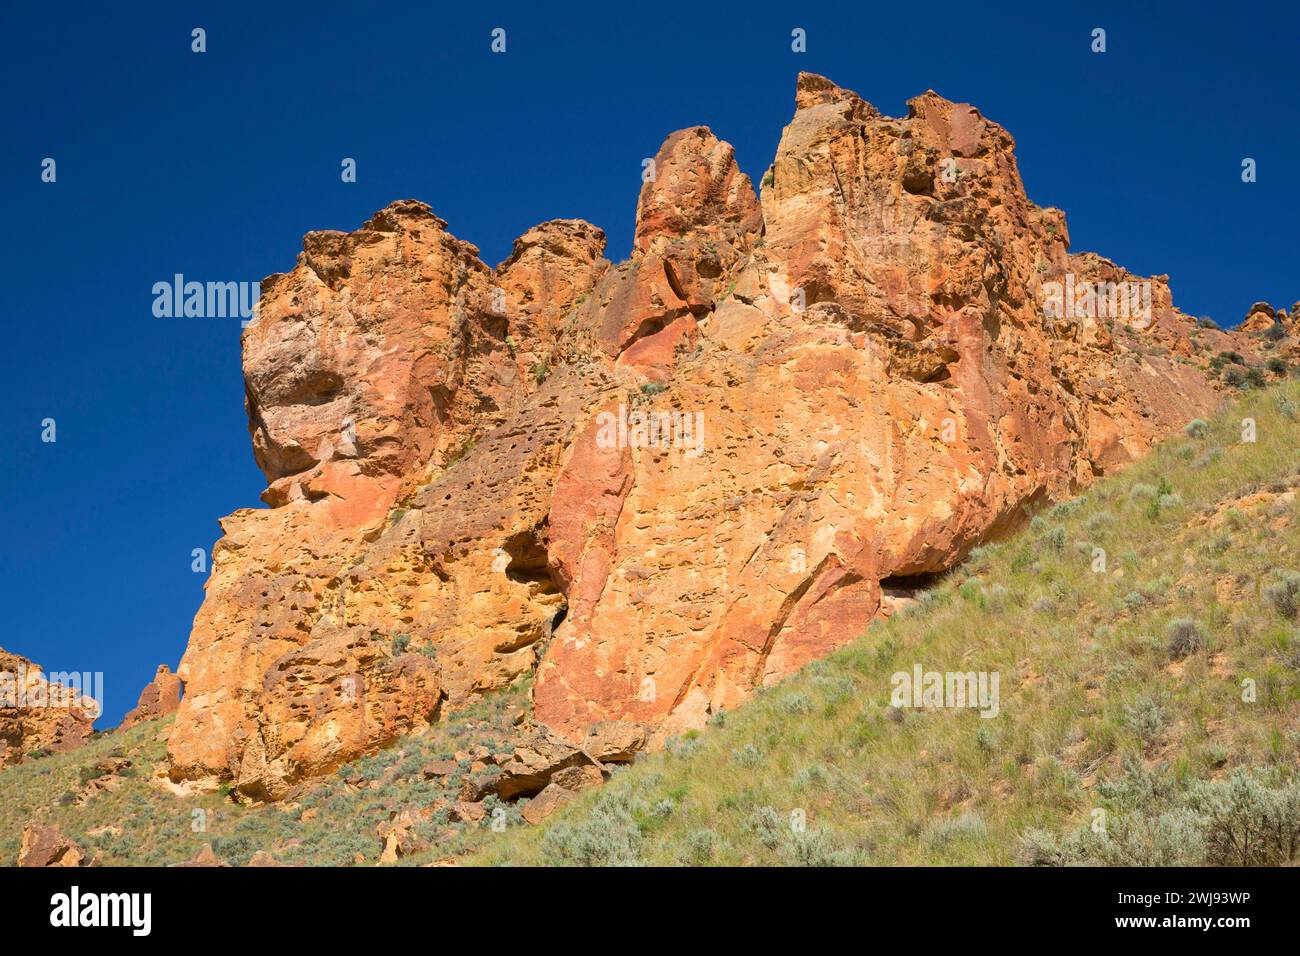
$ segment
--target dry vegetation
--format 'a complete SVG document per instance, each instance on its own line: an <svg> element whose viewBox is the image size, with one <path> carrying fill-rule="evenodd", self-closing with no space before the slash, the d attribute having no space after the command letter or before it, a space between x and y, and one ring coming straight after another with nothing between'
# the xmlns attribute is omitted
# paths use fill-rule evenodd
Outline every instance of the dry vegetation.
<svg viewBox="0 0 1300 956"><path fill-rule="evenodd" d="M431 845L404 864L452 857L487 864L754 864L1277 863L1295 859L1300 838L1300 789L1293 776L1300 754L1300 574L1296 573L1300 548L1300 381L1248 393L1213 422L1196 422L1123 474L1036 515L1015 537L980 549L906 611L870 629L857 641L627 769L535 828L523 824L516 806L505 805L506 833L491 832L492 804L481 824L448 818L473 753L504 748L527 686L488 698L425 734L349 765L277 807L241 807L225 792L178 797L150 780L164 757L166 721L101 735L82 750L38 759L0 773L0 861L13 862L23 824L34 819L52 822L107 864L165 864L190 859L205 842L235 865L262 849L284 863L373 864L379 855L376 827L397 810L419 811L417 835ZM988 720L973 709L891 707L891 675L919 664L928 671L996 672L1000 678L999 714ZM132 760L117 788L75 804L98 763L111 756ZM458 772L428 781L420 770L432 760L455 760ZM1243 441L1243 418L1254 419L1256 442Z"/></svg>
<svg viewBox="0 0 1300 956"><path fill-rule="evenodd" d="M1300 633L1297 555L1300 550L1300 386L1294 382L1250 393L1212 422L1196 422L1123 474L1101 482L1081 498L1044 510L1012 539L980 549L915 607L871 629L856 642L630 769L536 828L512 830L475 857L482 863L774 864L1275 863L1295 859L1300 838L1300 789L1293 776L1299 753ZM969 709L893 709L890 676L918 664L932 671L986 671L1000 674L1000 713L990 720ZM1255 419L1256 442L1242 442L1243 418ZM1097 547L1105 550L1105 571L1096 570Z"/></svg>

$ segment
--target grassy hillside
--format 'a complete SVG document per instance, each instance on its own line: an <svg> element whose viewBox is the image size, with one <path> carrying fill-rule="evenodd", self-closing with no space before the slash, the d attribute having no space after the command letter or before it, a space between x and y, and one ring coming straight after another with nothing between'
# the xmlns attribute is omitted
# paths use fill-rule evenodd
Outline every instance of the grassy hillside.
<svg viewBox="0 0 1300 956"><path fill-rule="evenodd" d="M428 850L403 862L430 861L468 851L492 834L478 823L452 822L445 804L455 800L474 751L503 749L515 715L527 702L527 686L522 685L490 696L420 736L405 737L397 746L351 763L280 805L253 807L233 802L227 787L217 792L176 795L152 778L164 762L170 718L148 722L131 729L102 734L78 750L39 758L0 772L0 866L16 862L23 826L34 819L53 824L106 865L165 865L193 859L205 842L211 844L218 859L242 866L260 849L282 863L316 865L375 865L383 844L375 829L396 811L439 806L415 822L415 836L431 845ZM80 806L74 802L103 760L114 757L130 759L118 790L96 794ZM426 781L420 769L437 759L457 762L460 773ZM506 806L508 824L523 825L517 807ZM495 798L484 801L490 820Z"/></svg>
<svg viewBox="0 0 1300 956"><path fill-rule="evenodd" d="M1300 755L1300 642L1298 553L1300 549L1300 387L1294 382L1250 394L1211 423L1196 422L1122 475L1100 482L1083 498L1044 510L1015 538L981 549L908 611L870 629L861 639L639 763L536 828L512 829L477 854L475 862L542 864L760 864L1271 863L1293 858L1300 843L1300 788L1292 778ZM891 674L923 670L998 674L998 716L986 719L970 708L893 708ZM1256 442L1243 442L1243 418L1254 419Z"/></svg>
<svg viewBox="0 0 1300 956"><path fill-rule="evenodd" d="M166 720L99 736L81 750L36 759L0 772L0 865L14 862L23 825L34 819L53 823L107 864L165 864L191 859L205 842L223 859L242 865L259 849L286 863L374 865L382 845L375 828L399 810L416 811L415 834L430 847L401 861L408 865L454 857L482 864L758 864L1273 863L1295 858L1300 844L1300 789L1292 775L1300 762L1300 561L1300 381L1251 392L1212 423L1197 422L1122 475L1098 483L1084 498L1043 510L1014 538L982 549L907 610L867 630L856 642L622 771L537 827L524 825L517 806L506 806L506 833L490 831L494 796L481 823L452 819L461 783L476 756L505 750L528 686L493 695L426 733L340 769L278 807L241 807L224 792L177 795L153 778L165 755ZM998 677L997 715L987 719L971 708L891 706L894 673L983 672ZM100 762L112 757L131 759L116 788L76 804ZM457 772L429 780L419 771L432 761L454 761ZM1243 418L1254 419L1256 442L1242 442Z"/></svg>

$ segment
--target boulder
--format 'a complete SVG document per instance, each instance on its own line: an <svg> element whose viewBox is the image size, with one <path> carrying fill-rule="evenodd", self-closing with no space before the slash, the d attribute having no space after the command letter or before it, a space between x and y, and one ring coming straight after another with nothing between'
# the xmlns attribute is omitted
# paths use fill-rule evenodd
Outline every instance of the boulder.
<svg viewBox="0 0 1300 956"><path fill-rule="evenodd" d="M172 868L220 868L229 867L230 864L217 858L210 843L204 843L193 859L187 861L168 865Z"/></svg>
<svg viewBox="0 0 1300 956"><path fill-rule="evenodd" d="M603 775L594 765L585 765L568 767L553 774L548 784L536 795L524 803L521 813L526 822L534 825L549 816L584 790L603 784Z"/></svg>
<svg viewBox="0 0 1300 956"><path fill-rule="evenodd" d="M469 824L476 824L482 822L488 811L479 803L462 800L449 805L449 819L454 822L461 822Z"/></svg>
<svg viewBox="0 0 1300 956"><path fill-rule="evenodd" d="M429 844L414 833L416 818L408 811L394 812L390 816L389 820L378 825L377 830L382 843L382 847L379 859L380 863L391 863L426 849Z"/></svg>
<svg viewBox="0 0 1300 956"><path fill-rule="evenodd" d="M575 746L547 730L542 730L527 736L515 749L511 757L501 765L501 772L495 784L495 792L502 800L510 800L539 793L550 783L554 775L571 768L592 767L599 775L599 769L591 757Z"/></svg>
<svg viewBox="0 0 1300 956"><path fill-rule="evenodd" d="M645 725L630 721L619 720L597 722L589 727L583 746L585 752L601 763L627 763L632 761L637 753L644 749L647 745L649 737L648 729Z"/></svg>
<svg viewBox="0 0 1300 956"><path fill-rule="evenodd" d="M521 810L521 814L525 821L533 825L538 824L576 797L576 793L557 784L549 784L539 793L527 801Z"/></svg>
<svg viewBox="0 0 1300 956"><path fill-rule="evenodd" d="M271 854L265 851L259 850L254 853L247 864L248 867L256 868L279 867L283 867L287 865L282 863L274 858Z"/></svg>
<svg viewBox="0 0 1300 956"><path fill-rule="evenodd" d="M23 829L17 862L17 866L27 868L62 867L72 868L92 865L82 848L70 839L64 836L56 826L30 824Z"/></svg>
<svg viewBox="0 0 1300 956"><path fill-rule="evenodd" d="M438 779L448 777L459 772L460 768L458 763L453 760L435 760L424 766L421 770L422 776L426 779Z"/></svg>

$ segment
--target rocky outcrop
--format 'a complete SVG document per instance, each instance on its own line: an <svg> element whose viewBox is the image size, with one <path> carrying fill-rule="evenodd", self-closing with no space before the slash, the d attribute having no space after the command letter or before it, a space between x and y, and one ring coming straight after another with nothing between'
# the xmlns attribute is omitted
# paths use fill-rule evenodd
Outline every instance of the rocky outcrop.
<svg viewBox="0 0 1300 956"><path fill-rule="evenodd" d="M377 829L381 842L380 863L392 863L401 858L413 855L427 848L428 844L417 836L414 831L416 817L409 811L398 812L394 811L387 822L380 824Z"/></svg>
<svg viewBox="0 0 1300 956"><path fill-rule="evenodd" d="M90 860L83 849L73 841L63 835L57 827L51 825L29 824L22 832L17 865L24 868L37 868L52 867L73 868L94 865L94 861Z"/></svg>
<svg viewBox="0 0 1300 956"><path fill-rule="evenodd" d="M1190 355L1192 321L1173 310L1161 279L1150 280L1150 318L1097 314L1096 308L1049 309L1051 283L1135 280L1098 257L1071 257L1063 215L1035 207L1025 198L1007 133L972 109L928 93L912 101L908 117L893 120L822 78L803 76L796 112L762 188L763 237L730 278L734 290L700 325L701 348L677 368L660 408L702 413L707 438L697 458L677 449L602 448L594 428L583 432L557 484L550 522L551 554L568 586L569 613L538 672L537 717L576 740L594 720L631 717L670 733L685 729L852 638L881 609L882 582L905 581L951 568L977 542L1019 520L1026 503L1071 495L1216 401L1215 385L1202 369L1140 346L1169 339Z"/></svg>
<svg viewBox="0 0 1300 956"><path fill-rule="evenodd" d="M169 868L224 868L231 867L229 863L218 858L215 853L210 843L204 843L193 859L179 863L169 864Z"/></svg>
<svg viewBox="0 0 1300 956"><path fill-rule="evenodd" d="M491 784L491 791L504 800L513 800L522 796L537 795L563 773L572 781L590 776L594 770L594 781L599 783L602 778L601 766L587 753L548 731L542 730L525 737L516 748L512 755L500 765L500 773ZM572 784L566 789L580 789Z"/></svg>
<svg viewBox="0 0 1300 956"><path fill-rule="evenodd" d="M599 763L629 763L648 745L648 727L631 721L615 720L597 722L590 727L582 747L583 751Z"/></svg>
<svg viewBox="0 0 1300 956"><path fill-rule="evenodd" d="M1240 329L1245 332L1252 333L1263 331L1273 326L1278 320L1278 314L1271 306L1264 302L1256 302L1248 311L1247 316L1240 325ZM1285 318L1285 311L1281 318Z"/></svg>
<svg viewBox="0 0 1300 956"><path fill-rule="evenodd" d="M174 713L178 709L184 686L178 676L172 673L168 665L163 664L158 666L154 679L144 687L140 695L137 706L126 714L121 725L123 729L134 726L139 723Z"/></svg>
<svg viewBox="0 0 1300 956"><path fill-rule="evenodd" d="M40 666L23 657L0 650L0 770L7 765L21 763L25 757L44 752L59 752L74 749L87 741L93 732L93 724L99 713L99 704L94 698L83 693L84 688L58 681L48 682Z"/></svg>
<svg viewBox="0 0 1300 956"><path fill-rule="evenodd" d="M249 797L279 798L298 781L416 730L477 694L534 673L535 717L550 729L532 742L542 774L519 754L484 773L484 785L506 798L543 794L561 770L598 767L687 728L847 642L927 576L952 567L975 545L1023 520L1026 506L1072 495L1216 404L1222 387L1210 359L1221 351L1258 361L1248 337L1203 328L1174 308L1166 277L1137 277L1097 255L1071 253L1064 215L1026 198L1009 133L971 107L926 92L894 119L824 78L804 73L776 157L757 194L727 145L700 126L670 134L642 185L631 259L610 266L599 228L570 219L531 228L494 270L422 203L398 201L353 233L310 233L293 271L269 278L243 343L249 425L270 508L227 517L205 597L178 674L187 685L168 748L173 778L228 777Z"/></svg>
<svg viewBox="0 0 1300 956"><path fill-rule="evenodd" d="M526 822L536 825L564 806L584 790L602 785L604 779L600 771L593 766L571 767L556 773L542 790L526 802L520 812Z"/></svg>
<svg viewBox="0 0 1300 956"><path fill-rule="evenodd" d="M543 526L553 472L601 372L563 360L573 308L605 269L603 233L584 223L557 221L531 229L497 271L491 270L422 203L400 202L388 207L355 233L312 233L293 272L265 280L257 317L244 333L247 403L256 458L267 477L269 510L245 510L225 519L204 601L178 673L187 686L168 748L174 778L232 777L249 796L278 797L291 782L378 747L435 719L444 699L454 704L527 673L564 602L547 573Z"/></svg>
<svg viewBox="0 0 1300 956"><path fill-rule="evenodd" d="M124 772L130 772L134 761L123 757L110 756L96 762L91 768L96 775L86 781L81 791L75 798L75 803L79 806L105 792L113 792L119 790L125 782Z"/></svg>

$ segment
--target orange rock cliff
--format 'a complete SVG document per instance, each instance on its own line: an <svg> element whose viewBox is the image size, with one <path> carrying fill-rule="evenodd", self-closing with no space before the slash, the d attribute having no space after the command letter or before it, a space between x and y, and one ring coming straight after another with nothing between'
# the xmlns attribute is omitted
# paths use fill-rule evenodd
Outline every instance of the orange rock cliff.
<svg viewBox="0 0 1300 956"><path fill-rule="evenodd" d="M1248 348L1241 336L1201 327L1174 308L1165 277L1138 278L1096 255L1071 255L1064 215L1027 200L1007 132L972 108L925 92L895 119L818 75L799 75L796 110L757 193L727 145L702 126L668 136L640 193L632 258L615 266L604 258L605 233L582 220L555 220L530 229L495 270L422 202L395 201L355 232L311 232L292 271L265 279L257 316L242 335L247 414L268 507L225 517L211 576L177 675L185 687L168 747L173 779L231 779L244 795L277 800L295 784L434 722L475 696L532 673L536 719L574 743L600 720L636 721L662 741L851 640L925 576L953 567L979 542L1022 521L1026 505L1070 496L1218 403L1221 386L1208 367L1214 353ZM1064 313L1050 301L1068 287Z"/></svg>

